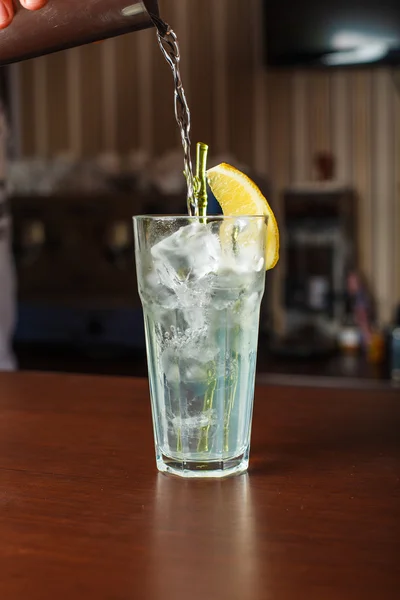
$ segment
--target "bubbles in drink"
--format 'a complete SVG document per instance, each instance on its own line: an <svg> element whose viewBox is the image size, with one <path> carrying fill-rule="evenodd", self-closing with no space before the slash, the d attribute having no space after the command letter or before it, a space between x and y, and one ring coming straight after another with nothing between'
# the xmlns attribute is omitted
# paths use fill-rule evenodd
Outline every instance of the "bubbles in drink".
<svg viewBox="0 0 400 600"><path fill-rule="evenodd" d="M190 288L192 292L201 291L201 280L218 269L221 253L221 247L218 237L212 233L208 225L195 221L157 243L151 251L159 278L162 283L175 291L179 295L182 287Z"/></svg>

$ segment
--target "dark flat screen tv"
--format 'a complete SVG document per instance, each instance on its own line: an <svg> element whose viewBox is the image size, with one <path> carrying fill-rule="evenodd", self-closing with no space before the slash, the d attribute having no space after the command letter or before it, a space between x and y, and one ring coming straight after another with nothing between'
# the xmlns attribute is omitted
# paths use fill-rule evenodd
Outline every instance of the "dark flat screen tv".
<svg viewBox="0 0 400 600"><path fill-rule="evenodd" d="M268 65L278 67L329 67L371 65L400 65L400 0L264 0L265 60Z"/></svg>

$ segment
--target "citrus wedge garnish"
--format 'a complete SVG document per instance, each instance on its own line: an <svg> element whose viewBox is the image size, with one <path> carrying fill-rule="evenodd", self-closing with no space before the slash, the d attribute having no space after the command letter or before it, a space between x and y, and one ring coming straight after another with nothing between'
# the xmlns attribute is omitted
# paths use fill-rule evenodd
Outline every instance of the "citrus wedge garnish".
<svg viewBox="0 0 400 600"><path fill-rule="evenodd" d="M213 193L220 205L225 216L243 216L258 215L268 216L266 254L266 270L272 269L277 263L279 259L279 231L275 216L268 202L254 182L242 172L224 162L206 171L209 185Z"/></svg>

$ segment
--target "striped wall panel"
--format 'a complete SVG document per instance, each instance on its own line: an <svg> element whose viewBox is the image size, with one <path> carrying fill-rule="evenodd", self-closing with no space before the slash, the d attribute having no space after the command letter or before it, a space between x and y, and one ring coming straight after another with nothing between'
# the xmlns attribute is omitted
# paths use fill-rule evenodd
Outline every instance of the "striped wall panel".
<svg viewBox="0 0 400 600"><path fill-rule="evenodd" d="M380 319L385 322L391 318L396 299L400 300L400 115L399 96L389 69L319 71L267 72L262 61L261 0L164 0L160 0L161 12L174 26L181 39L183 77L193 117L193 139L208 141L216 153L229 153L271 179L273 200L278 212L281 189L290 183L315 178L312 155L321 150L331 151L335 155L338 179L353 185L359 200L359 254L362 268L378 300ZM24 63L18 69L20 147L24 156L45 156L69 150L78 156L89 156L106 151L125 153L142 148L155 157L180 144L173 116L171 75L160 54L152 31L144 31L117 39Z"/></svg>

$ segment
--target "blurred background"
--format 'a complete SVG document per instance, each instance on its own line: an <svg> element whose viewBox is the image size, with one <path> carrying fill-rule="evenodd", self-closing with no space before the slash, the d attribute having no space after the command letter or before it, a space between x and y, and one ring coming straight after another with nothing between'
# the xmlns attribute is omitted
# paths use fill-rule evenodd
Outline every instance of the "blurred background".
<svg viewBox="0 0 400 600"><path fill-rule="evenodd" d="M262 311L258 373L327 375L331 377L388 378L392 372L400 289L400 117L398 76L400 11L393 2L366 2L351 13L341 0L326 2L323 7L313 0L291 6L260 0L160 0L160 14L177 32L181 47L183 80L192 115L192 139L210 144L210 166L226 160L249 174L260 185L276 213L283 237L280 265L268 275ZM153 29L15 64L5 70L12 161L8 167L8 183L14 223L14 250L18 279L18 321L14 344L21 368L146 376L143 324L133 265L132 214L186 212L180 141L174 119L171 72L161 56Z"/></svg>

